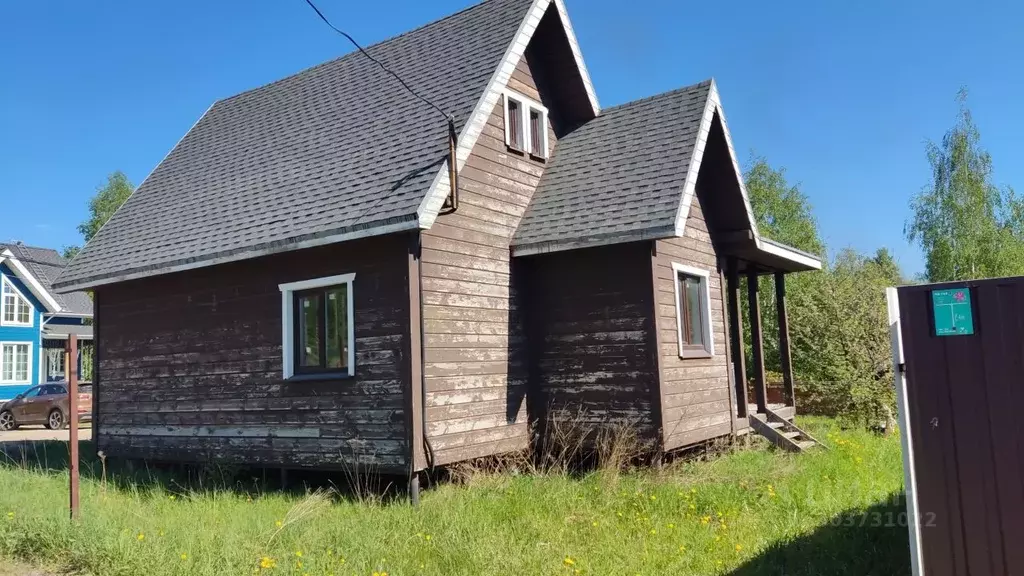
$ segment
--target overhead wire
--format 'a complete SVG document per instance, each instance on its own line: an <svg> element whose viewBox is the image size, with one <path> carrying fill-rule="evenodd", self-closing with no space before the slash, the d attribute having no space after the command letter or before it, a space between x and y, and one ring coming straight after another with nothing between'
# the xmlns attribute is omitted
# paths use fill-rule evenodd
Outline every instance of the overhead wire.
<svg viewBox="0 0 1024 576"><path fill-rule="evenodd" d="M316 13L323 22L333 30L347 39L357 48L360 53L370 60L375 63L385 72L389 74L393 77L408 91L417 98L439 112L447 120L452 120L452 116L441 108L417 92L396 73L388 68L381 62L368 53L352 36L337 27L333 24L328 19L311 0L304 0Z"/></svg>

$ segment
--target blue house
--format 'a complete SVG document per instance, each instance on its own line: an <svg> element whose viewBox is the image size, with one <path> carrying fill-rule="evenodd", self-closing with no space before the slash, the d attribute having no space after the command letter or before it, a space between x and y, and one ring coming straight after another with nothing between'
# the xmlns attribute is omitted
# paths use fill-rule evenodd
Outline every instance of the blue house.
<svg viewBox="0 0 1024 576"><path fill-rule="evenodd" d="M64 349L66 340L73 333L83 342L77 361L83 381L91 379L92 301L85 292L58 294L52 290L51 284L67 263L56 250L32 247L20 243L0 244L0 400L9 399L37 384L63 380L68 376Z"/></svg>

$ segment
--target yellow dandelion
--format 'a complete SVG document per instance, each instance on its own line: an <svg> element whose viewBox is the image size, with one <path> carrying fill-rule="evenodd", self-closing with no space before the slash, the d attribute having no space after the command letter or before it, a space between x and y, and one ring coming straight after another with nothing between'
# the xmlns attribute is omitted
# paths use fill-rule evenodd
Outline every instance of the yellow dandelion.
<svg viewBox="0 0 1024 576"><path fill-rule="evenodd" d="M432 537L431 536L430 534L426 534L424 537L424 538L426 541L430 541Z"/></svg>
<svg viewBox="0 0 1024 576"><path fill-rule="evenodd" d="M675 527L674 523L671 523L667 525L668 530L669 529L674 529Z"/></svg>
<svg viewBox="0 0 1024 576"><path fill-rule="evenodd" d="M7 513L7 517L8 519L12 519L15 517L15 513L12 511Z"/></svg>
<svg viewBox="0 0 1024 576"><path fill-rule="evenodd" d="M185 553L181 553L180 556L180 558L182 561L187 560L187 554Z"/></svg>
<svg viewBox="0 0 1024 576"><path fill-rule="evenodd" d="M650 498L651 501L653 501L657 499L658 498L654 495L651 495Z"/></svg>
<svg viewBox="0 0 1024 576"><path fill-rule="evenodd" d="M380 573L378 572L374 572L373 571L372 576L380 576Z"/></svg>
<svg viewBox="0 0 1024 576"><path fill-rule="evenodd" d="M161 530L157 532L159 537L163 537L164 536L164 532L165 531Z"/></svg>
<svg viewBox="0 0 1024 576"><path fill-rule="evenodd" d="M142 532L138 533L137 537L136 537L138 541L143 541L145 537L145 536Z"/></svg>
<svg viewBox="0 0 1024 576"><path fill-rule="evenodd" d="M740 552L742 550L742 546L740 544L736 544L735 547L736 552Z"/></svg>
<svg viewBox="0 0 1024 576"><path fill-rule="evenodd" d="M651 535L656 535L657 533L655 529L651 529L650 532Z"/></svg>
<svg viewBox="0 0 1024 576"><path fill-rule="evenodd" d="M339 560L340 565L341 564L344 564L346 562L345 558L341 557Z"/></svg>
<svg viewBox="0 0 1024 576"><path fill-rule="evenodd" d="M326 550L326 554L329 556L332 556L333 554L333 550L329 548Z"/></svg>
<svg viewBox="0 0 1024 576"><path fill-rule="evenodd" d="M715 539L716 543L717 542L721 541L721 536L716 536Z"/></svg>
<svg viewBox="0 0 1024 576"><path fill-rule="evenodd" d="M695 510L695 506L694 504L690 504L689 507L690 510Z"/></svg>
<svg viewBox="0 0 1024 576"><path fill-rule="evenodd" d="M619 511L618 513L617 511L617 516L621 518L623 515L621 511ZM11 517L13 517L13 513L9 513L11 514Z"/></svg>
<svg viewBox="0 0 1024 576"><path fill-rule="evenodd" d="M295 553L295 556L298 557L302 557L303 555L302 551L301 550L297 550Z"/></svg>
<svg viewBox="0 0 1024 576"><path fill-rule="evenodd" d="M593 521L592 524L592 526L596 527L598 526L598 522L597 521Z"/></svg>
<svg viewBox="0 0 1024 576"><path fill-rule="evenodd" d="M281 527L282 525L282 521L278 520L279 521L275 521L275 526L277 527Z"/></svg>
<svg viewBox="0 0 1024 576"><path fill-rule="evenodd" d="M567 566L574 566L576 562L575 561L572 557L566 556L563 561L563 563Z"/></svg>
<svg viewBox="0 0 1024 576"><path fill-rule="evenodd" d="M267 556L261 557L261 559L259 564L260 568L267 570L272 569L276 567L276 560Z"/></svg>
<svg viewBox="0 0 1024 576"><path fill-rule="evenodd" d="M173 495L169 495L168 499L172 501L176 500L176 495L171 494Z"/></svg>

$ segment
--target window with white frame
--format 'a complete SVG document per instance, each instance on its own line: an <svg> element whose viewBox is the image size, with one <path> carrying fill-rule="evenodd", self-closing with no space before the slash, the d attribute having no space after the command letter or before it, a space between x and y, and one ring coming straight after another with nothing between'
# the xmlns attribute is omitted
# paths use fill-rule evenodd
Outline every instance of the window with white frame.
<svg viewBox="0 0 1024 576"><path fill-rule="evenodd" d="M0 343L0 383L8 384L15 383L30 383L30 373L31 343Z"/></svg>
<svg viewBox="0 0 1024 576"><path fill-rule="evenodd" d="M282 284L279 287L282 294L282 333L283 371L285 379L300 376L354 376L355 364L353 284L355 273Z"/></svg>
<svg viewBox="0 0 1024 576"><path fill-rule="evenodd" d="M673 262L675 300L676 306L679 355L684 358L691 357L706 357L714 354L714 346L711 325L709 271Z"/></svg>
<svg viewBox="0 0 1024 576"><path fill-rule="evenodd" d="M505 144L518 151L529 153L534 157L548 158L548 109L541 104L514 92L505 91L504 99Z"/></svg>
<svg viewBox="0 0 1024 576"><path fill-rule="evenodd" d="M13 326L32 326L32 312L33 308L29 301L22 294L7 277L2 277L2 281L0 281L0 325Z"/></svg>

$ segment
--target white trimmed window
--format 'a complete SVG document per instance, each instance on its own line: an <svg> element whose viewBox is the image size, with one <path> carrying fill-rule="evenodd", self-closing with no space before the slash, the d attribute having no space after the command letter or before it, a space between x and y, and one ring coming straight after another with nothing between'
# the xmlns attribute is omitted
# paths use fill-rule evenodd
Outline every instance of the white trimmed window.
<svg viewBox="0 0 1024 576"><path fill-rule="evenodd" d="M30 373L31 343L0 343L0 383L7 384L25 384L30 383Z"/></svg>
<svg viewBox="0 0 1024 576"><path fill-rule="evenodd" d="M706 357L714 355L713 335L711 327L709 271L673 262L675 300L676 306L679 354L683 358Z"/></svg>
<svg viewBox="0 0 1024 576"><path fill-rule="evenodd" d="M504 94L504 107L505 141L506 145L516 150L528 153L535 157L548 158L548 109L541 104L522 95L506 90Z"/></svg>
<svg viewBox="0 0 1024 576"><path fill-rule="evenodd" d="M0 284L0 325L9 326L33 326L33 306L7 277L2 277Z"/></svg>
<svg viewBox="0 0 1024 576"><path fill-rule="evenodd" d="M279 285L282 296L282 328L283 374L285 378L311 377L353 376L355 371L353 283L356 274L341 275L307 280Z"/></svg>

